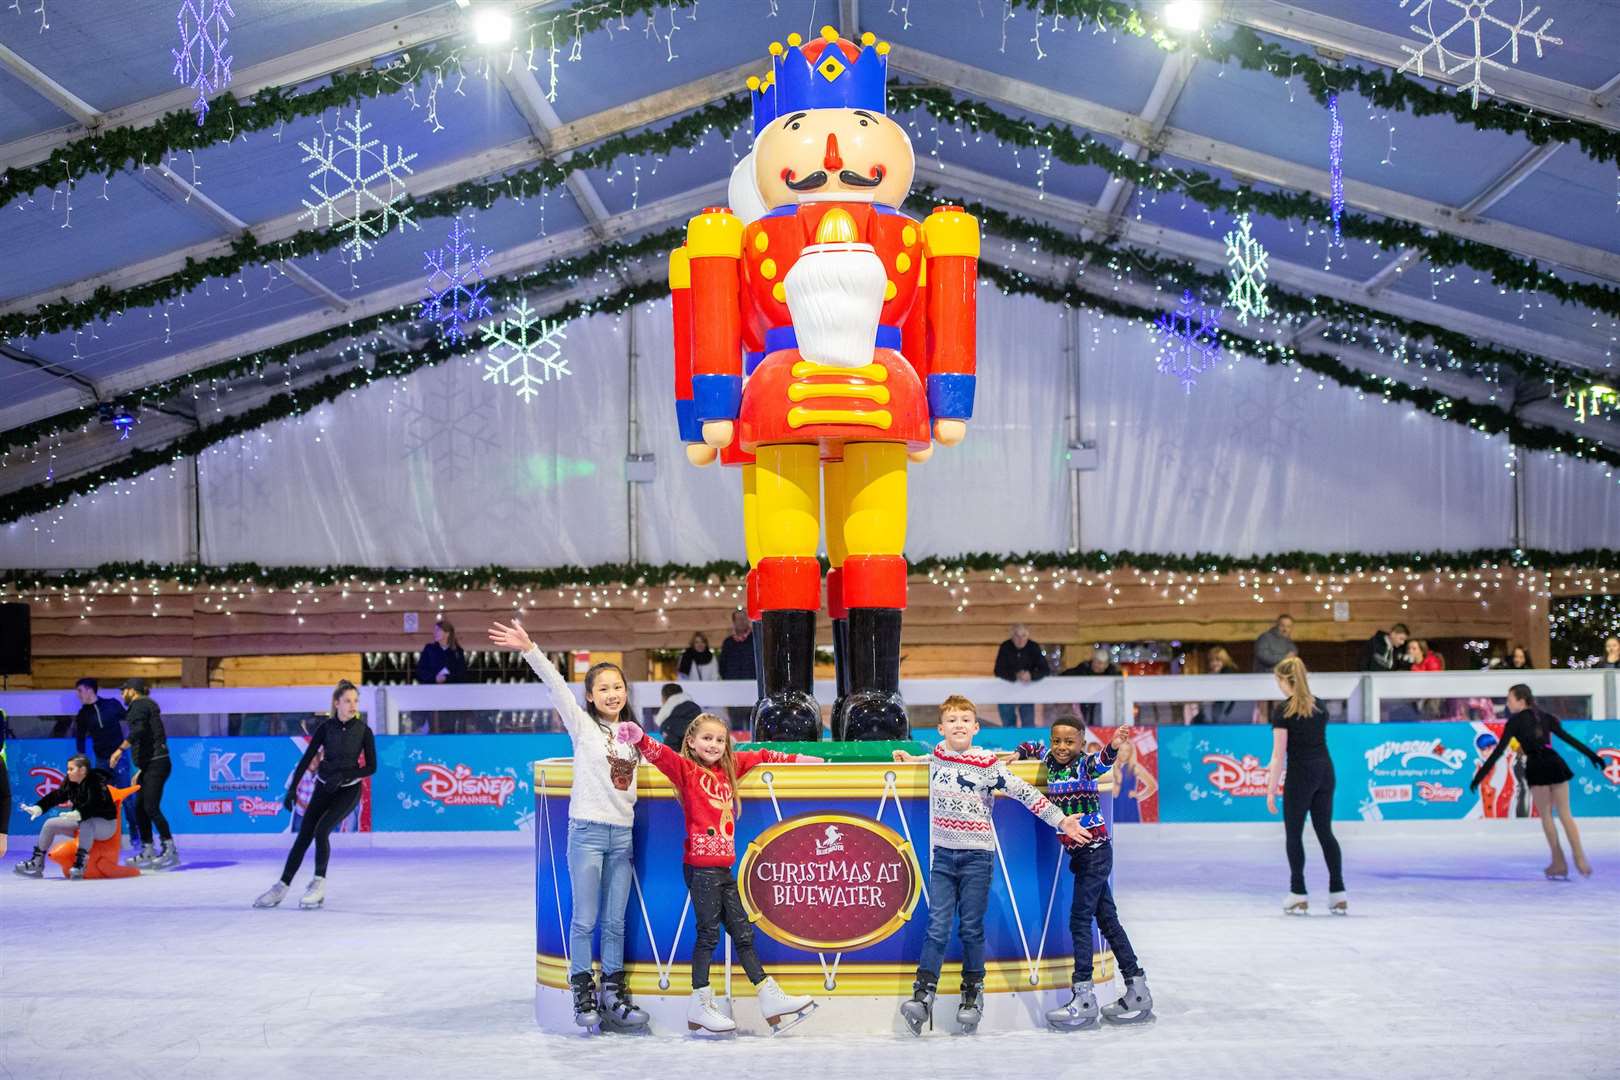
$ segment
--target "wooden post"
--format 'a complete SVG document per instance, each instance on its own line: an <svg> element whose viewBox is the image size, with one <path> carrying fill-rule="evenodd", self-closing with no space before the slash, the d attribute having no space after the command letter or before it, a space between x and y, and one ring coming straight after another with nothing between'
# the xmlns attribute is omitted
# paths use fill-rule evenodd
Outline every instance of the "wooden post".
<svg viewBox="0 0 1620 1080"><path fill-rule="evenodd" d="M206 657L181 657L181 686L187 688L207 688L210 684L210 659Z"/></svg>

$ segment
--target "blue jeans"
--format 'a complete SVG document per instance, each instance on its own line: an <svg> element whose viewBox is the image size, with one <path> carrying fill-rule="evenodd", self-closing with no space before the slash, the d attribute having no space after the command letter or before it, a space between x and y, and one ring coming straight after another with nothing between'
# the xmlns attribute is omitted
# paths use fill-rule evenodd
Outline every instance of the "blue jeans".
<svg viewBox="0 0 1620 1080"><path fill-rule="evenodd" d="M1113 952L1121 974L1128 978L1144 974L1120 921L1108 881L1113 863L1111 843L1077 849L1070 854L1070 868L1075 877L1070 917L1070 927L1074 950L1074 982L1091 981L1093 971L1092 940L1093 919Z"/></svg>
<svg viewBox="0 0 1620 1080"><path fill-rule="evenodd" d="M625 913L631 882L632 827L570 819L568 831L568 863L572 889L572 913L569 932L570 977L591 971L593 935L600 924L601 958L604 975L623 971Z"/></svg>
<svg viewBox="0 0 1620 1080"><path fill-rule="evenodd" d="M1035 725L1035 704L1002 704L997 707L1000 718L1004 727L1030 727Z"/></svg>
<svg viewBox="0 0 1620 1080"><path fill-rule="evenodd" d="M984 924L991 882L994 854L988 851L933 848L928 883L929 918L926 939L918 967L918 976L938 980L949 938L953 916L957 919L962 949L964 980L982 982L984 974L985 939Z"/></svg>

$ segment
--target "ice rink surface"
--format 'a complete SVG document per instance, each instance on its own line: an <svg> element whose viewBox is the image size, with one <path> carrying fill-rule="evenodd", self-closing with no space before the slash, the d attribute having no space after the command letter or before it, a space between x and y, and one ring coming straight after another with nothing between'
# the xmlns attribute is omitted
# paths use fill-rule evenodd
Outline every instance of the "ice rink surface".
<svg viewBox="0 0 1620 1080"><path fill-rule="evenodd" d="M1595 876L1556 884L1542 878L1547 853L1536 821L1341 825L1352 916L1289 918L1279 913L1286 880L1281 826L1123 825L1117 842L1120 910L1157 997L1157 1023L1071 1035L1033 1031L960 1037L845 1036L810 1019L786 1036L700 1043L686 1037L545 1036L534 1027L531 848L337 847L324 911L297 910L309 863L282 909L256 912L248 906L279 870L280 850L209 847L182 839L183 871L120 882L25 881L9 871L20 857L15 838L0 877L0 1076L21 1080L269 1080L281 1077L365 1078L774 1077L1254 1077L1620 1077L1620 820L1582 822ZM1325 909L1325 870L1307 832L1313 904Z"/></svg>

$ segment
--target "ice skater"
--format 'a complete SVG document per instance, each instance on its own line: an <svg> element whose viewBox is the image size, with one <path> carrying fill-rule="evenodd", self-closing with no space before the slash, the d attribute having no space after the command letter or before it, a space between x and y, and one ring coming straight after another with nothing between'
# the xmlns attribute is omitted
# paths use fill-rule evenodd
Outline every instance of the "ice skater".
<svg viewBox="0 0 1620 1080"><path fill-rule="evenodd" d="M495 646L519 651L544 684L573 744L573 780L570 794L567 860L572 893L568 956L575 1023L583 1027L635 1032L647 1028L648 1014L633 1003L624 969L625 913L631 885L632 832L638 753L615 739L614 724L630 718L629 693L623 672L615 663L596 663L585 673L585 707L579 705L561 675L515 618L510 627L496 622L488 637ZM601 986L593 975L593 939L600 928Z"/></svg>
<svg viewBox="0 0 1620 1080"><path fill-rule="evenodd" d="M127 736L110 755L109 766L116 771L124 753L130 752L135 766L134 782L141 787L136 799L135 817L142 850L131 858L130 863L142 869L165 870L180 865L180 860L168 823L161 806L163 791L172 769L161 711L149 695L148 683L141 677L123 681L121 695L126 708ZM154 848L154 826L162 848Z"/></svg>
<svg viewBox="0 0 1620 1080"><path fill-rule="evenodd" d="M759 1008L774 1034L798 1024L816 1007L812 997L787 994L764 970L754 945L754 929L744 910L732 869L735 858L735 818L741 807L736 791L739 776L764 763L821 762L821 757L768 750L735 751L728 722L712 714L702 714L689 725L679 753L650 738L633 720L618 724L618 740L632 746L671 781L682 806L686 825L683 870L696 918L696 936L691 957L691 993L687 1014L688 1030L719 1034L734 1032L736 1022L717 1007L710 981L710 965L723 925L730 938L735 956L754 986Z"/></svg>
<svg viewBox="0 0 1620 1080"><path fill-rule="evenodd" d="M972 745L980 726L975 705L966 697L952 694L939 707L938 731L942 740L926 758L895 750L895 761L929 762L930 864L928 884L929 914L926 937L914 980L912 999L901 1005L902 1018L916 1036L925 1024L932 1027L934 1001L953 922L957 924L963 959L957 1021L963 1032L973 1033L982 1019L982 991L985 974L985 921L994 862L995 841L992 820L994 796L1000 790L1074 842L1089 843L1092 834L1081 825L1079 814L1066 814L1048 798L1009 771L999 755Z"/></svg>
<svg viewBox="0 0 1620 1080"><path fill-rule="evenodd" d="M358 688L347 680L341 680L332 693L332 715L317 727L290 779L282 804L289 812L293 809L299 782L319 754L315 786L279 880L253 902L256 908L275 907L282 902L313 840L316 850L315 873L299 903L300 909L322 908L330 853L330 835L357 805L362 793L362 781L375 773L377 761L373 732L359 714Z"/></svg>
<svg viewBox="0 0 1620 1080"><path fill-rule="evenodd" d="M1272 757L1268 768L1267 811L1275 815L1279 783L1283 797L1286 849L1290 872L1290 891L1284 902L1285 914L1302 915L1308 914L1308 896L1304 878L1305 860L1303 829L1308 812L1329 870L1329 912L1335 915L1348 915L1346 890L1342 874L1342 853L1332 830L1332 806L1336 775L1326 742L1327 709L1310 693L1307 668L1297 655L1277 663L1273 673L1286 700L1272 705L1271 718L1274 733Z"/></svg>
<svg viewBox="0 0 1620 1080"><path fill-rule="evenodd" d="M35 819L58 805L71 804L72 810L46 821L29 859L14 866L15 872L21 876L39 878L43 876L45 856L57 842L77 833L78 847L74 863L67 873L70 879L83 879L88 855L94 843L117 835L119 810L110 790L111 773L98 769L92 769L88 758L81 753L68 759L65 782L33 804L22 804L22 809Z"/></svg>
<svg viewBox="0 0 1620 1080"><path fill-rule="evenodd" d="M1059 834L1074 880L1070 919L1074 958L1069 1001L1045 1014L1049 1025L1059 1031L1074 1031L1094 1026L1100 1015L1117 1023L1138 1023L1152 1018L1152 996L1131 943L1120 922L1109 882L1113 863L1111 840L1101 810L1098 780L1118 764L1126 765L1123 749L1130 745L1131 726L1117 727L1108 745L1083 756L1080 751L1085 734L1080 720L1070 714L1053 719L1050 731L1050 749L1029 743L1019 745L1019 758L1043 762L1045 795L1066 815L1079 814L1079 825L1089 833L1088 841L1079 842ZM1092 930L1094 920L1113 953L1127 987L1122 997L1099 1010L1093 986Z"/></svg>
<svg viewBox="0 0 1620 1080"><path fill-rule="evenodd" d="M1568 868L1558 836L1554 813L1563 824L1576 868L1583 876L1590 876L1592 869L1585 855L1571 810L1568 783L1574 777L1570 767L1552 746L1551 739L1556 736L1583 754L1601 772L1604 767L1603 759L1589 747L1565 731L1559 720L1537 707L1533 693L1526 684L1517 684L1508 689L1507 704L1510 714L1503 733L1489 755L1480 765L1470 783L1470 789L1475 791L1490 772L1510 741L1517 740L1525 761L1525 773L1535 810L1539 817L1553 859L1543 872L1549 880L1568 880Z"/></svg>

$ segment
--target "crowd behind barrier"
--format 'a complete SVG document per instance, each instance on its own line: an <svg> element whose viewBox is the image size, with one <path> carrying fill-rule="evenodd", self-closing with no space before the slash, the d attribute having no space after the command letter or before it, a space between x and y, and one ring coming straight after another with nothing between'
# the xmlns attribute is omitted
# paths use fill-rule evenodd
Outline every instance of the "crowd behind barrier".
<svg viewBox="0 0 1620 1080"><path fill-rule="evenodd" d="M1620 725L1615 671L1398 673L1318 673L1312 683L1334 720L1328 736L1339 773L1336 816L1374 820L1526 816L1529 812L1509 754L1477 795L1466 783L1501 733L1507 687L1526 680L1546 707L1604 756L1608 777L1620 784ZM1053 716L1096 706L1088 737L1105 741L1123 716L1137 721L1136 755L1115 809L1120 821L1235 821L1264 819L1264 768L1271 748L1269 727L1254 723L1189 723L1186 705L1222 697L1268 704L1280 696L1270 675L1050 678L1023 685L996 679L908 680L902 684L919 741L933 743L936 705L953 692L977 701L984 723L979 744L1006 749L1045 735L1041 728ZM532 762L571 753L539 684L362 687L361 713L378 734L378 770L347 829L376 832L522 830L533 827ZM303 746L301 722L327 710L329 688L157 689L152 695L164 712L174 765L167 796L176 833L279 833L294 825L278 802ZM48 737L59 720L80 708L73 691L0 692L9 727L8 762L16 798L34 800L59 783L74 740ZM1577 813L1620 817L1620 787L1580 771L1570 789ZM704 709L746 708L755 700L752 682L687 683L687 690ZM632 702L648 721L657 712L662 682L632 683ZM1001 703L1036 705L1036 727L998 727ZM1440 719L1424 719L1423 702L1463 702L1468 714L1440 709ZM832 685L817 684L822 701L832 701ZM13 814L13 832L25 831L26 818Z"/></svg>

